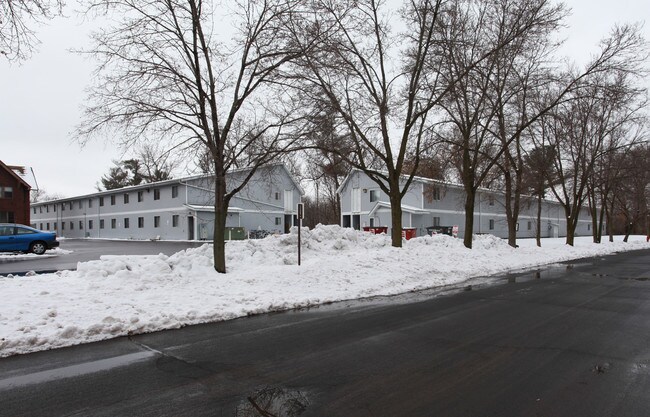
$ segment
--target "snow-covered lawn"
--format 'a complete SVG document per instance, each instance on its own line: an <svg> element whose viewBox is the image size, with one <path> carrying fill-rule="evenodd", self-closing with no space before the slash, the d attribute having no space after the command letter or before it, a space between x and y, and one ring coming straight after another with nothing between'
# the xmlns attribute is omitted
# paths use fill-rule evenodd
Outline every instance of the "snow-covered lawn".
<svg viewBox="0 0 650 417"><path fill-rule="evenodd" d="M575 247L566 246L563 239L544 239L542 248L536 248L534 240L522 240L518 249L511 248L502 240L489 235L476 236L473 250L465 249L461 240L442 235L412 239L401 249L390 247L390 238L333 226L320 226L312 230L303 229L302 266L297 265L297 234L273 236L260 240L232 241L227 244L228 274L217 274L212 268L212 245L206 245L167 256L105 256L100 260L78 264L78 270L24 277L0 277L0 357L66 346L133 334L230 319L251 314L371 296L388 295L458 283L471 278L579 258L650 247L643 236L633 236L627 244L618 236L615 243L592 244L590 237L578 238Z"/></svg>

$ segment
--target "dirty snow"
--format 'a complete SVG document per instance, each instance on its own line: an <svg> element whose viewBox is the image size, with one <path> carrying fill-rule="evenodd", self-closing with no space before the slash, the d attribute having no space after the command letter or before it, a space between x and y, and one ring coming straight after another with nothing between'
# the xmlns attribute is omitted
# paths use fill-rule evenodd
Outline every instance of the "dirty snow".
<svg viewBox="0 0 650 417"><path fill-rule="evenodd" d="M167 256L103 256L101 260L79 263L77 270L22 277L0 276L0 293L4 296L0 308L0 357L96 341L126 335L180 327L193 324L226 320L247 315L356 298L396 294L410 291L460 283L470 278L579 258L650 247L642 236L632 236L630 242L624 244L618 236L615 243L592 244L588 237L578 238L574 247L563 245L563 239L544 239L542 248L536 248L534 240L522 240L518 249L510 248L504 240L488 235L476 236L472 250L466 249L461 240L442 235L412 239L401 249L391 247L389 236L371 234L334 226L320 226L312 230L302 229L302 266L297 265L297 234L272 236L259 240L232 241L227 244L227 274L217 274L212 267L212 246L208 244Z"/></svg>

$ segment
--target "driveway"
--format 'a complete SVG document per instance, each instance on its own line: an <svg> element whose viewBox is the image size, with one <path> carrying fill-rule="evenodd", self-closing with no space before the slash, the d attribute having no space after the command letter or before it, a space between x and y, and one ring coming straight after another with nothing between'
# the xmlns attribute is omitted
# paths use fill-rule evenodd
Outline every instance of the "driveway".
<svg viewBox="0 0 650 417"><path fill-rule="evenodd" d="M49 272L67 269L76 269L78 262L97 260L103 255L156 255L160 253L171 255L177 252L188 248L201 246L207 242L167 241L138 241L83 239L62 239L60 243L60 250L47 251L45 255L40 256L32 255L17 255L3 254L0 258L0 275L12 274L17 275L23 274L29 271L42 272Z"/></svg>

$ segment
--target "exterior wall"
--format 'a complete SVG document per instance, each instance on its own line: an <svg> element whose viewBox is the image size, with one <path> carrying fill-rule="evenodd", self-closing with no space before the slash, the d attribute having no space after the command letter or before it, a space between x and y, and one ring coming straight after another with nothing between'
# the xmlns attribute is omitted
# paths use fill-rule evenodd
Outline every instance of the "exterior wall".
<svg viewBox="0 0 650 417"><path fill-rule="evenodd" d="M459 237L464 234L465 215L464 210L464 191L461 186L416 178L402 201L403 212L402 219L402 227L413 227L417 229L417 236L427 235L426 227L433 226L435 221L440 226L459 226ZM379 188L369 177L359 171L353 171L340 189L342 217L341 224L346 227L380 226L391 228L390 205L388 198L383 192L379 193L380 209L375 207L379 203L370 201L370 190ZM506 238L508 231L503 194L486 190L480 190L475 204L474 219L474 234L487 233ZM542 237L566 236L566 221L563 208L556 202L544 200L542 204L542 224L541 231ZM537 199L522 199L519 216L517 238L532 238L536 237ZM582 208L575 236L592 235L590 215L588 209ZM360 210L352 211L353 189L360 189ZM357 215L357 224L352 220Z"/></svg>
<svg viewBox="0 0 650 417"><path fill-rule="evenodd" d="M0 222L9 221L13 218L13 222L16 223L30 225L30 201L29 197L30 191L30 187L25 183L17 178L4 164L0 163L0 213L4 213L0 218ZM2 191L6 187L11 188L11 198L5 198Z"/></svg>
<svg viewBox="0 0 650 417"><path fill-rule="evenodd" d="M117 238L121 239L212 240L214 232L214 179L203 176L166 181L107 191L84 196L34 204L32 211L32 227L56 231L61 236L71 238ZM285 210L283 205L286 189L297 205L303 194L282 165L262 168L253 178L231 201L226 227L244 227L248 230L259 229L280 233L284 231L285 215L293 216L296 211ZM270 171L278 182L263 182L257 177L268 176ZM233 186L241 184L242 175L231 179ZM277 201L275 189L281 190ZM275 224L278 216L281 220L280 224Z"/></svg>

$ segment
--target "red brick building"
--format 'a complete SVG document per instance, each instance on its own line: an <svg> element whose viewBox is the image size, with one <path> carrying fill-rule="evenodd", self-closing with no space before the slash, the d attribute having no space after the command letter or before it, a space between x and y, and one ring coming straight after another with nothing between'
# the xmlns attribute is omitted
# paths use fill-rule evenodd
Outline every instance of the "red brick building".
<svg viewBox="0 0 650 417"><path fill-rule="evenodd" d="M0 160L0 223L17 223L30 225L30 193L31 187L20 174L25 174L25 168L6 165Z"/></svg>

